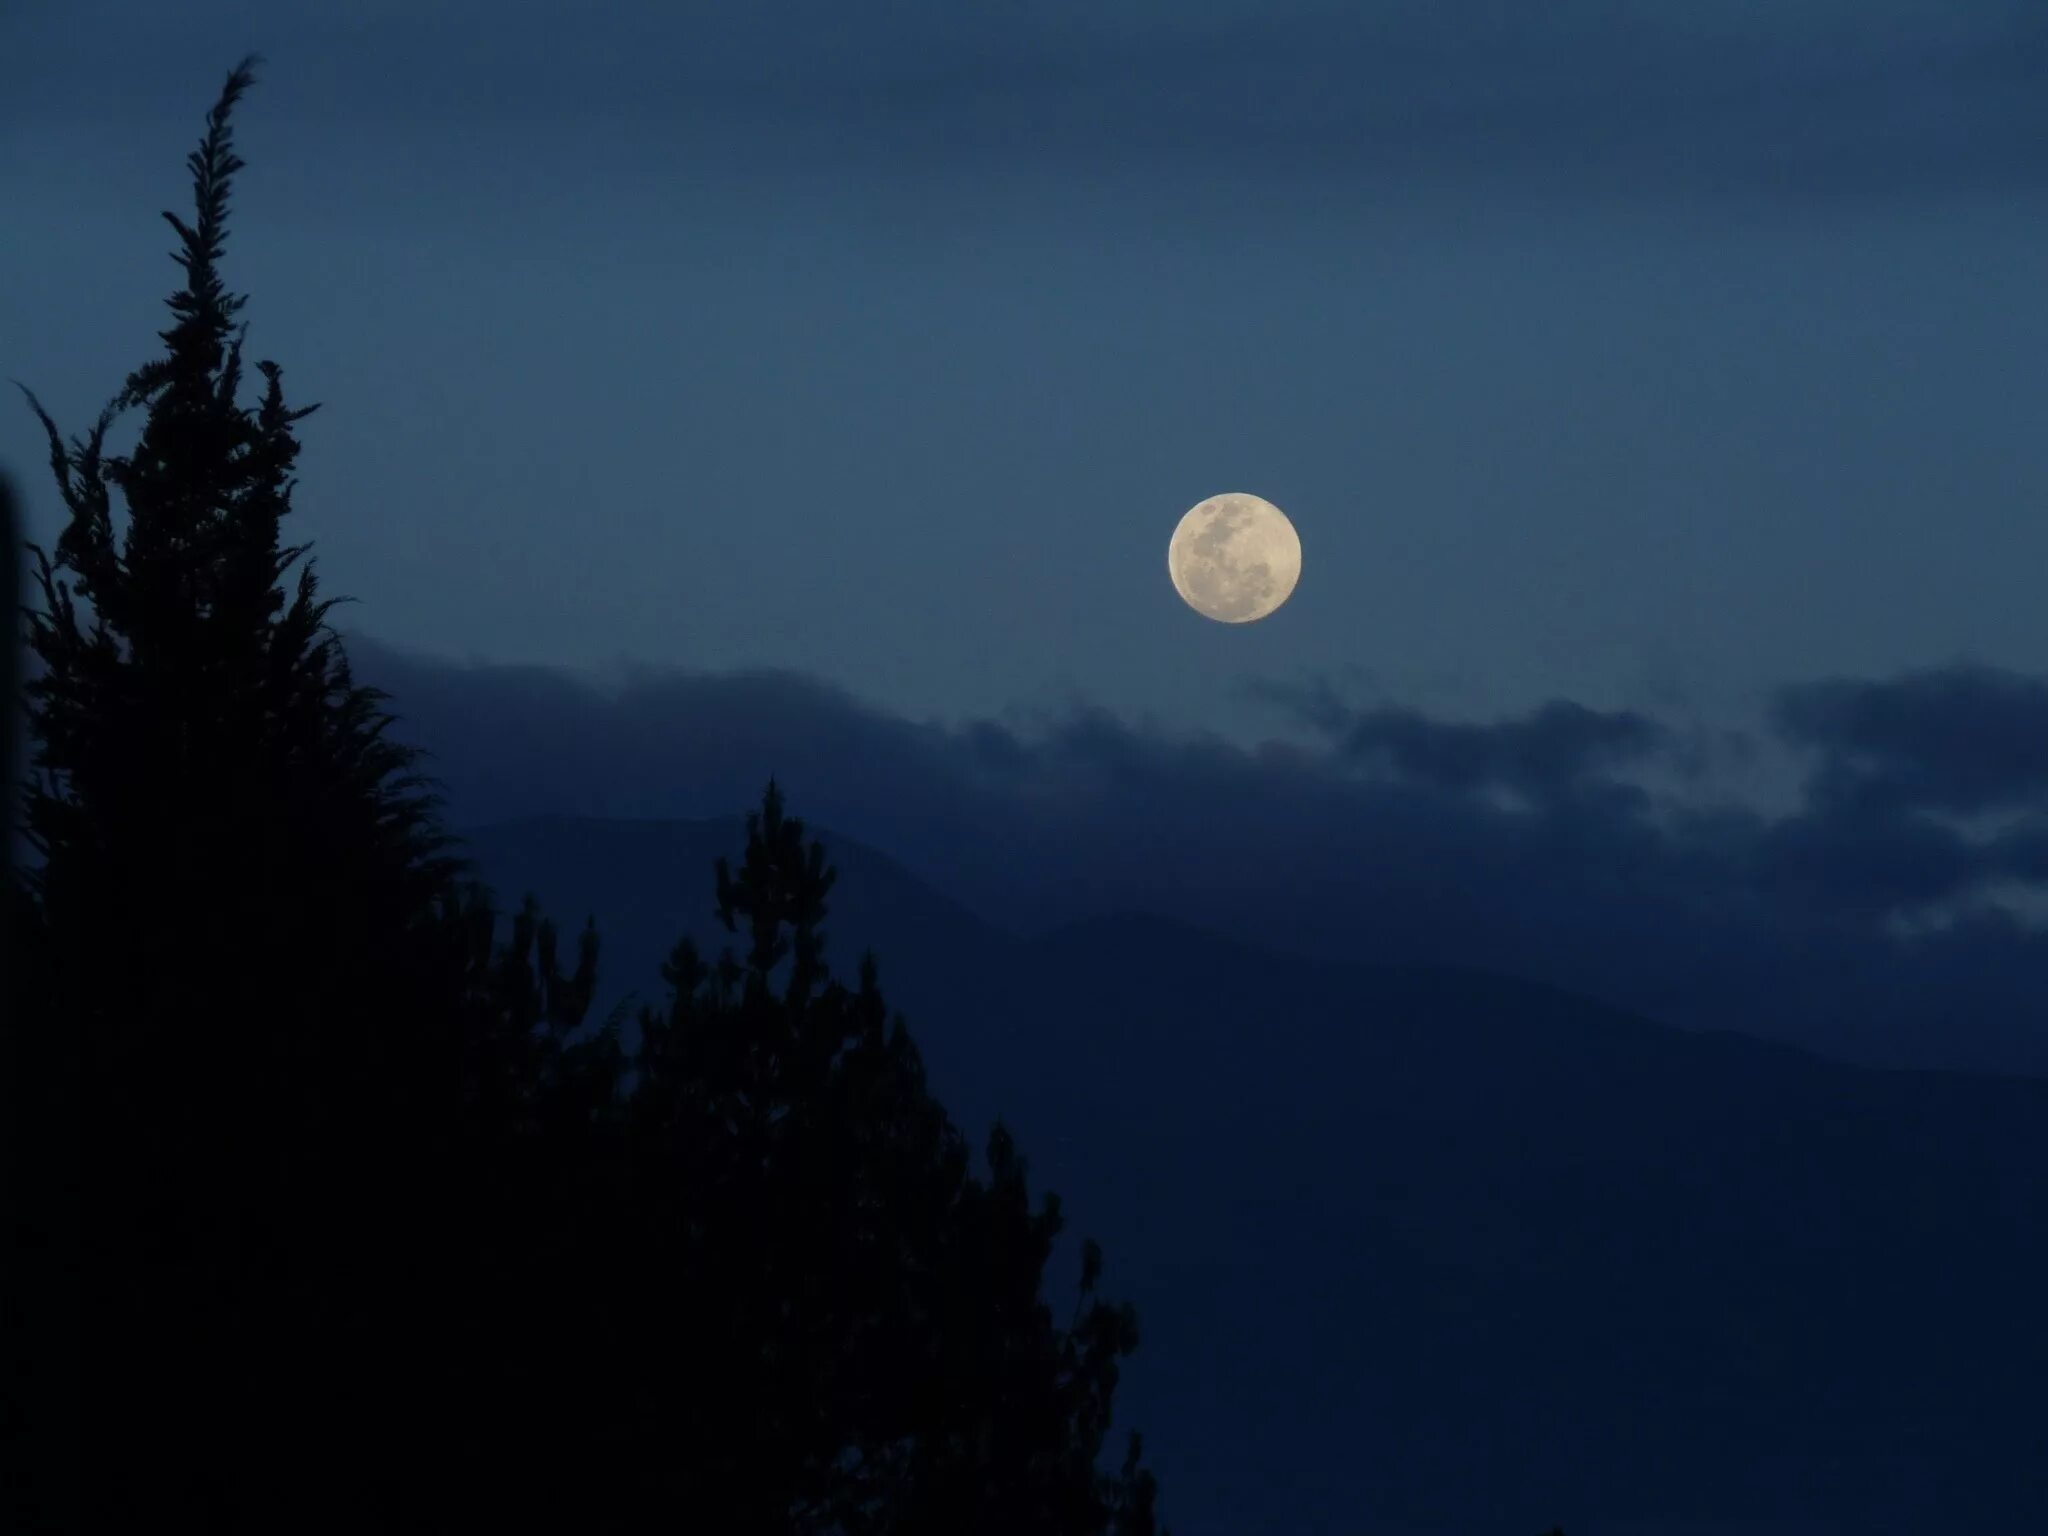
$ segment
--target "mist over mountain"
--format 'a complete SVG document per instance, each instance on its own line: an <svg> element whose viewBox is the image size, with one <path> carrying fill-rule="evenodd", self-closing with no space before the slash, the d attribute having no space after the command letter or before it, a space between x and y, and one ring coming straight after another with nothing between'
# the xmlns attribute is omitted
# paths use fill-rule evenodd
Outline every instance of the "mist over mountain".
<svg viewBox="0 0 2048 1536"><path fill-rule="evenodd" d="M1475 724L1308 686L1274 700L1295 731L1258 744L1172 734L1083 705L1034 720L912 721L800 674L640 668L609 684L567 670L443 662L353 638L359 675L392 692L404 736L426 748L458 828L544 813L691 820L734 814L772 771L819 825L883 850L930 884L1020 934L1121 911L1153 912L1287 953L1382 964L1441 963L1531 978L1684 1028L1739 1030L1871 1064L2048 1074L2048 928L2028 912L2048 878L2048 680L1973 666L1784 686L1761 734L1555 700L1525 714ZM1773 810L1717 786L1744 763L1777 765L1791 804Z"/></svg>
<svg viewBox="0 0 2048 1536"><path fill-rule="evenodd" d="M838 868L827 956L848 972L867 945L923 1048L934 1086L973 1137L1000 1114L1070 1214L1069 1237L1098 1236L1143 1320L1145 1365L1123 1388L1186 1536L1265 1528L1301 1532L1520 1530L1532 1509L1567 1512L1572 1533L1792 1533L2034 1529L2048 1514L2048 1416L2034 1387L2048 1366L2037 1310L2048 1268L2048 1084L1965 1073L1866 1070L1732 1032L1684 1032L1547 986L1464 968L1348 965L1281 955L1152 915L1103 916L1023 939L979 919L872 848L821 830ZM567 922L594 915L606 942L601 999L643 988L678 930L715 942L706 867L742 838L737 822L633 823L554 817L473 830L470 847L503 898L531 890Z"/></svg>

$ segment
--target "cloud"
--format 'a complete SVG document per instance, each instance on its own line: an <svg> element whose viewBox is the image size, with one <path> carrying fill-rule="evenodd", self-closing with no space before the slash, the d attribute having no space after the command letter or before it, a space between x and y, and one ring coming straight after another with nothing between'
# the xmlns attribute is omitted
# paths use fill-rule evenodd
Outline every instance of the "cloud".
<svg viewBox="0 0 2048 1536"><path fill-rule="evenodd" d="M297 69L296 110L325 115L348 109L349 91L376 93L378 126L405 132L453 117L560 140L577 124L673 131L676 142L745 147L783 138L802 152L878 153L889 162L1108 164L1124 158L1176 162L1205 173L1246 164L1369 173L1387 182L1479 174L1548 189L1882 198L2041 185L2048 167L2034 150L2048 124L2048 12L2026 0L1944 6L1826 0L1766 7L1734 0L1565 0L1547 5L1447 5L1428 0L1292 0L966 7L947 0L905 0L879 9L790 0L696 11L643 0L588 16L561 3L502 7L445 3L261 21L279 67ZM150 64L132 83L136 91L162 91L165 55L214 72L227 37L247 38L252 0L202 0L168 20L146 7L100 0L29 36L56 65L31 104L39 115L85 112L59 74L104 66L104 37L118 37Z"/></svg>
<svg viewBox="0 0 2048 1536"><path fill-rule="evenodd" d="M1344 700L1329 687L1262 691L1320 728L1321 742L1257 746L1141 730L1100 709L956 726L902 719L801 674L638 669L602 684L540 669L447 664L353 638L358 675L392 691L401 736L431 749L457 826L540 812L702 818L746 809L773 772L806 818L889 852L946 892L1020 931L1114 911L1148 911L1210 926L1288 952L1481 966L1549 981L1680 1025L1760 1032L1861 1061L2048 1071L2038 998L2048 994L2048 936L1986 900L1993 888L2048 893L2048 819L2024 814L1987 836L1942 823L1926 807L2019 804L2048 790L2039 760L1996 752L2034 728L2039 682L1968 666L1877 682L1800 684L1780 691L1770 719L1787 744L1816 757L1806 802L1789 816L1653 791L1628 776L1673 767L1672 783L1698 788L1699 737L1633 711L1598 712L1561 699L1507 721L1475 724ZM1836 787L1857 774L1886 789L1846 795Z"/></svg>
<svg viewBox="0 0 2048 1536"><path fill-rule="evenodd" d="M1509 175L1539 185L1572 180L1640 191L1739 189L1794 196L1832 187L1861 196L1938 188L1946 178L2040 181L2039 161L2026 146L2047 120L2048 30L2037 11L2007 4L1955 9L1967 16L1807 5L1798 12L1714 3L1688 7L1611 1L1534 7L1400 3L1235 7L1205 20L1162 12L1118 35L1018 29L966 49L921 37L866 80L807 76L791 90L812 112L853 114L850 92L866 89L859 115L899 130L944 129L950 142L1017 153L1113 149L1215 160L1245 154L1335 169Z"/></svg>
<svg viewBox="0 0 2048 1536"><path fill-rule="evenodd" d="M1551 701L1520 720L1475 724L1432 721L1414 709L1382 707L1353 713L1324 695L1306 703L1302 716L1328 734L1339 760L1377 763L1401 779L1456 791L1472 791L1494 786L1511 790L1534 802L1550 803L1594 782L1603 769L1649 757L1667 745L1666 733L1654 722L1633 711L1603 713L1566 701Z"/></svg>
<svg viewBox="0 0 2048 1536"><path fill-rule="evenodd" d="M2048 801L2048 679L2023 677L1980 666L1964 665L1879 683L1833 680L1785 689L1774 704L1773 722L1785 739L1822 754L1810 789L1816 798L1832 805L1853 805L1884 813L1917 808L1966 814L2038 806Z"/></svg>

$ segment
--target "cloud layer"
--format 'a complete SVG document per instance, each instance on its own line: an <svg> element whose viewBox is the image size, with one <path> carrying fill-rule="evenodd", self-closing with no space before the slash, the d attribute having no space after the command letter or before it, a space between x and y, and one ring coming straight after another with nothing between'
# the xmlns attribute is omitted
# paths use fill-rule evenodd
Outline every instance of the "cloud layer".
<svg viewBox="0 0 2048 1536"><path fill-rule="evenodd" d="M1600 712L1561 699L1489 725L1438 720L1411 709L1349 704L1331 688L1264 691L1311 731L1309 742L1256 747L1156 734L1087 707L1028 726L987 721L945 727L894 717L800 674L636 671L611 687L545 669L445 664L352 638L359 675L391 691L401 735L429 749L457 826L541 812L694 818L743 810L775 773L801 815L890 852L951 895L1022 931L1123 909L1180 917L1280 949L1369 961L1431 960L1495 968L1552 982L1689 1027L1738 1029L1793 1041L1858 1061L2048 1072L2048 932L1987 897L2048 892L2048 682L1966 664L1879 681L1828 680L1780 689L1770 726L1807 764L1804 803L1788 816L1650 791L1637 769L1699 783L1699 740L1636 711Z"/></svg>
<svg viewBox="0 0 2048 1536"><path fill-rule="evenodd" d="M1236 158L1413 176L1484 174L1641 194L1666 188L1802 199L1825 193L1859 199L2042 185L2043 161L2034 148L2048 122L2048 12L2023 0L1944 6L1889 0L1807 0L1796 8L1719 0L1573 0L1543 5L1445 5L1416 0L1212 0L1208 3L970 7L934 0L858 9L809 0L709 9L633 3L591 17L556 0L497 8L448 0L399 8L354 6L298 21L284 36L375 89L386 121L536 126L545 134L626 115L700 135L710 124L895 160L1000 159L1061 164L1139 156L1224 168ZM108 35L182 61L198 36L255 35L252 0L207 0L168 19L128 0L85 0L63 31L30 27L22 52L70 70ZM30 76L20 82L37 114L85 112ZM310 93L304 111L335 110Z"/></svg>

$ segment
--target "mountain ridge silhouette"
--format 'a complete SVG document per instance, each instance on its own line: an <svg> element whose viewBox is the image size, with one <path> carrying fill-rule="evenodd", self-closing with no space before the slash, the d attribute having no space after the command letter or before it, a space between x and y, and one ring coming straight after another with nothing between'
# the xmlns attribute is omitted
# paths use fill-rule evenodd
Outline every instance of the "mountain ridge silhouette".
<svg viewBox="0 0 2048 1536"><path fill-rule="evenodd" d="M1296 959L1144 913L1090 918L1024 938L987 923L882 852L813 827L839 868L826 959L844 974L871 943L891 1005L905 1014L941 1098L973 1142L999 1114L1079 1236L1100 1238L1146 1337L1119 1394L1119 1417L1143 1426L1174 1530L1190 1536L1253 1528L1343 1536L1378 1525L1447 1536L1558 1512L1572 1533L1881 1532L1914 1528L2047 1529L2048 1415L2030 1385L2048 1375L2048 1333L2032 1321L2048 1282L2048 1081L1957 1072L1863 1068L1732 1031L1687 1032L1538 983L1447 966L1364 966ZM710 938L710 860L737 850L739 820L657 824L555 816L470 830L471 851L504 899L530 888L565 926L593 911L605 943L605 989L655 991L636 967L674 941L665 914L697 911Z"/></svg>

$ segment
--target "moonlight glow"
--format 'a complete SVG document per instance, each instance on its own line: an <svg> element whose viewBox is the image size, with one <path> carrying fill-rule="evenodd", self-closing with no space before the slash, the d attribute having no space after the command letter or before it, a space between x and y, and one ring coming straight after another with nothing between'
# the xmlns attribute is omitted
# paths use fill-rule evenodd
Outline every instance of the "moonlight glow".
<svg viewBox="0 0 2048 1536"><path fill-rule="evenodd" d="M1222 623L1246 623L1267 617L1286 602L1297 584L1301 568L1301 544L1292 523L1276 506L1253 494L1234 492L1213 496L1186 512L1169 542L1168 570L1178 594L1197 612Z"/></svg>

